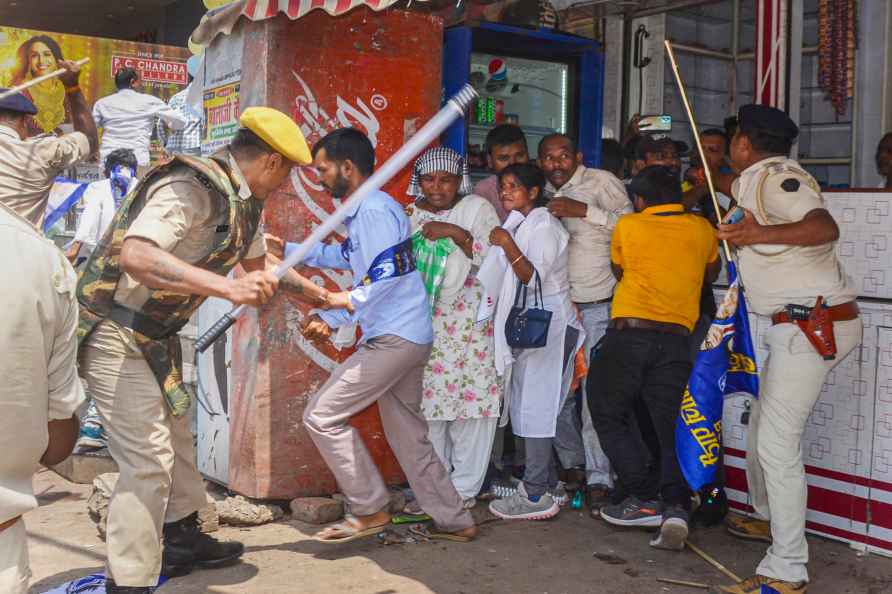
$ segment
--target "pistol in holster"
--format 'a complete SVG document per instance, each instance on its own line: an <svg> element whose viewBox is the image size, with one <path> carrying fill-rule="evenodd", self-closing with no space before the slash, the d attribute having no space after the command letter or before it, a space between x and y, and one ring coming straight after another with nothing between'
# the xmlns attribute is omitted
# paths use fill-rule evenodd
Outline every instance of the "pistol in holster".
<svg viewBox="0 0 892 594"><path fill-rule="evenodd" d="M802 331L819 354L826 360L835 360L837 352L837 348L832 321L828 308L824 302L823 297L819 295L813 308L790 304L785 308L791 320L795 322Z"/></svg>

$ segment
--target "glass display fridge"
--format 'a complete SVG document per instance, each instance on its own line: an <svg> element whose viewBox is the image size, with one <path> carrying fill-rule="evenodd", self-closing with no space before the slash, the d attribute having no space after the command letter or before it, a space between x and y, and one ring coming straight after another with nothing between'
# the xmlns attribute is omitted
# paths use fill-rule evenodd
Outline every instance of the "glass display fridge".
<svg viewBox="0 0 892 594"><path fill-rule="evenodd" d="M515 123L525 131L531 157L535 158L539 140L554 132L565 133L576 139L586 165L598 166L600 155L602 108L603 61L599 44L591 39L539 29L533 30L492 23L484 23L473 27L454 27L446 30L444 49L444 96L449 97L466 83L472 84L481 96L466 118L455 123L444 135L444 144L465 155L474 178L486 175L485 142L487 132L500 123Z"/></svg>

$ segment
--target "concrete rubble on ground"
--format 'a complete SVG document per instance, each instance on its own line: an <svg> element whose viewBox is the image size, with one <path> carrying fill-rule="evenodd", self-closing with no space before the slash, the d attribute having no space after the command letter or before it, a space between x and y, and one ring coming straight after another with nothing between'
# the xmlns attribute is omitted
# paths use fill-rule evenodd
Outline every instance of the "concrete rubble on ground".
<svg viewBox="0 0 892 594"><path fill-rule="evenodd" d="M276 521L284 517L284 511L278 505L252 501L240 495L228 497L221 501L216 502L216 506L220 524L235 526L256 526Z"/></svg>

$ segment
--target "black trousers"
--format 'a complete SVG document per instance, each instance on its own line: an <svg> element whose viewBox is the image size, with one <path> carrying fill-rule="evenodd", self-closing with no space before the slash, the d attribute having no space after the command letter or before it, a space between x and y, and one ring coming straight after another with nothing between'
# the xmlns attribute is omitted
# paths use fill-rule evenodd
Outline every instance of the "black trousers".
<svg viewBox="0 0 892 594"><path fill-rule="evenodd" d="M675 442L675 427L683 394L691 371L690 344L688 337L639 329L609 329L592 361L587 382L587 396L594 427L613 468L627 492L644 500L662 499L664 503L690 509L690 492L676 459ZM635 410L639 405L647 408L659 446L660 463L650 466L649 460L651 456L635 420Z"/></svg>

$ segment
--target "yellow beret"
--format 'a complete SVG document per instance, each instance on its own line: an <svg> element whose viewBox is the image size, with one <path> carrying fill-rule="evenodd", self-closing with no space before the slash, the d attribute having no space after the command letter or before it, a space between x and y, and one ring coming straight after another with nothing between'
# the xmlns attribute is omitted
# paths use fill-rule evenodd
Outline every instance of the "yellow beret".
<svg viewBox="0 0 892 594"><path fill-rule="evenodd" d="M301 130L291 118L277 110L265 107L251 107L246 109L240 118L240 126L249 129L262 139L276 151L288 159L300 165L309 165L312 161L311 152Z"/></svg>

